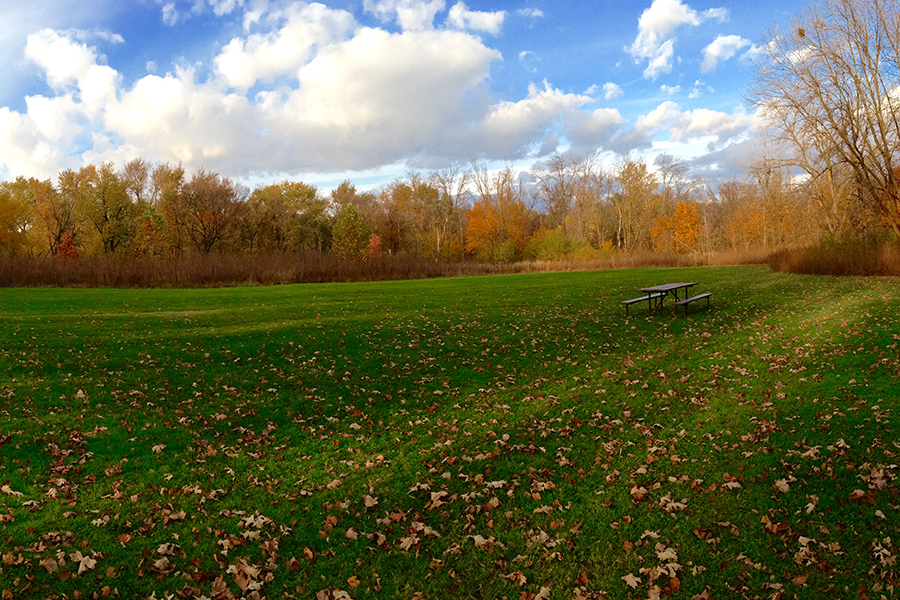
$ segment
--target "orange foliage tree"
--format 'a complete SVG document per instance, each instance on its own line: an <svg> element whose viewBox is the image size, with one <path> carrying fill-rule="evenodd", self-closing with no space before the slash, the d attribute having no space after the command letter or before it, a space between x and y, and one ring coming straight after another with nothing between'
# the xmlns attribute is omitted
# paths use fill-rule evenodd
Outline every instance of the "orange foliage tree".
<svg viewBox="0 0 900 600"><path fill-rule="evenodd" d="M656 218L651 233L657 251L668 252L689 252L695 250L700 237L702 221L696 204L689 202L678 202L674 214L670 216L660 216Z"/></svg>
<svg viewBox="0 0 900 600"><path fill-rule="evenodd" d="M466 243L465 248L467 252L473 252L488 257L492 257L495 244L499 241L500 222L497 214L485 200L476 200L467 214L468 218L465 234Z"/></svg>

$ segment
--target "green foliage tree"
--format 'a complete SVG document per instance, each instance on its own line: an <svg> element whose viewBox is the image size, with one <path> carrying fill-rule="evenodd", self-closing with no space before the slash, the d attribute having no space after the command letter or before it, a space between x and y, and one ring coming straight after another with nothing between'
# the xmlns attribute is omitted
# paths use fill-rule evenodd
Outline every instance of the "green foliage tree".
<svg viewBox="0 0 900 600"><path fill-rule="evenodd" d="M371 237L369 229L358 215L352 204L348 204L338 217L333 228L332 237L332 250L341 258L347 260L358 260L363 259Z"/></svg>

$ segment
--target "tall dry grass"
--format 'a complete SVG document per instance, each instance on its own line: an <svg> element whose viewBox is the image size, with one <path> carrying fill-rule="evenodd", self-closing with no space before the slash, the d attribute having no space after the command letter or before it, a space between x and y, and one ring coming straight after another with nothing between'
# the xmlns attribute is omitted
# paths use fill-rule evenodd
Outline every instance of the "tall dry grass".
<svg viewBox="0 0 900 600"><path fill-rule="evenodd" d="M878 243L848 242L820 246L778 251L769 256L767 263L771 269L775 271L805 274L816 274L842 276L900 276L900 243Z"/></svg>
<svg viewBox="0 0 900 600"><path fill-rule="evenodd" d="M173 288L358 281L397 280L551 271L602 270L655 267L684 267L714 264L745 264L749 262L763 262L764 257L749 253L741 255L688 255L647 252L613 252L604 257L584 260L522 262L511 264L489 264L473 262L438 263L419 257L389 255L371 262L348 262L326 253L306 252L302 253L238 254L217 254L159 258L86 256L69 259L0 256L0 287L105 287L128 288Z"/></svg>
<svg viewBox="0 0 900 600"><path fill-rule="evenodd" d="M243 285L271 285L297 283L415 279L465 275L474 275L522 271L516 265L484 265L476 263L439 264L422 258L403 256L396 257L388 256L372 262L348 262L326 253L307 252L303 253L239 254L216 254L161 258L86 256L70 259L15 257L0 257L0 287L91 287L158 288L211 287Z"/></svg>

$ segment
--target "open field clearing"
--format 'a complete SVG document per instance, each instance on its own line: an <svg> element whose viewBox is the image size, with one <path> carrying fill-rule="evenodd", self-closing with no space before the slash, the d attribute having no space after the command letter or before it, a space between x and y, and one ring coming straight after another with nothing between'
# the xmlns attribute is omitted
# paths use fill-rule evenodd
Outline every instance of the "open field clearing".
<svg viewBox="0 0 900 600"><path fill-rule="evenodd" d="M421 281L188 290L0 289L0 590L5 598L181 597L356 598L894 598L900 573L897 406L900 394L900 283L897 279L833 278L772 273L762 266L513 275ZM635 296L635 288L671 281L699 281L696 292L713 292L712 307L696 302L688 314L670 302L658 313L634 304L627 320L621 301Z"/></svg>

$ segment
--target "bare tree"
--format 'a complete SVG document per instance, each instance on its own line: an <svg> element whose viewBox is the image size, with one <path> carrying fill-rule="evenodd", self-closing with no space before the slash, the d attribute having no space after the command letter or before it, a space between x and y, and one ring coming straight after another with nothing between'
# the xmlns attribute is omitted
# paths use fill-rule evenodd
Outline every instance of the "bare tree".
<svg viewBox="0 0 900 600"><path fill-rule="evenodd" d="M872 203L900 238L900 171L895 171L893 157L900 148L900 4L889 0L823 0L809 6L792 21L789 29L773 28L767 33L763 60L759 62L749 93L749 100L760 108L773 127L775 140L786 145L804 162L814 179L826 175L834 162L845 163L852 171L860 196Z"/></svg>

